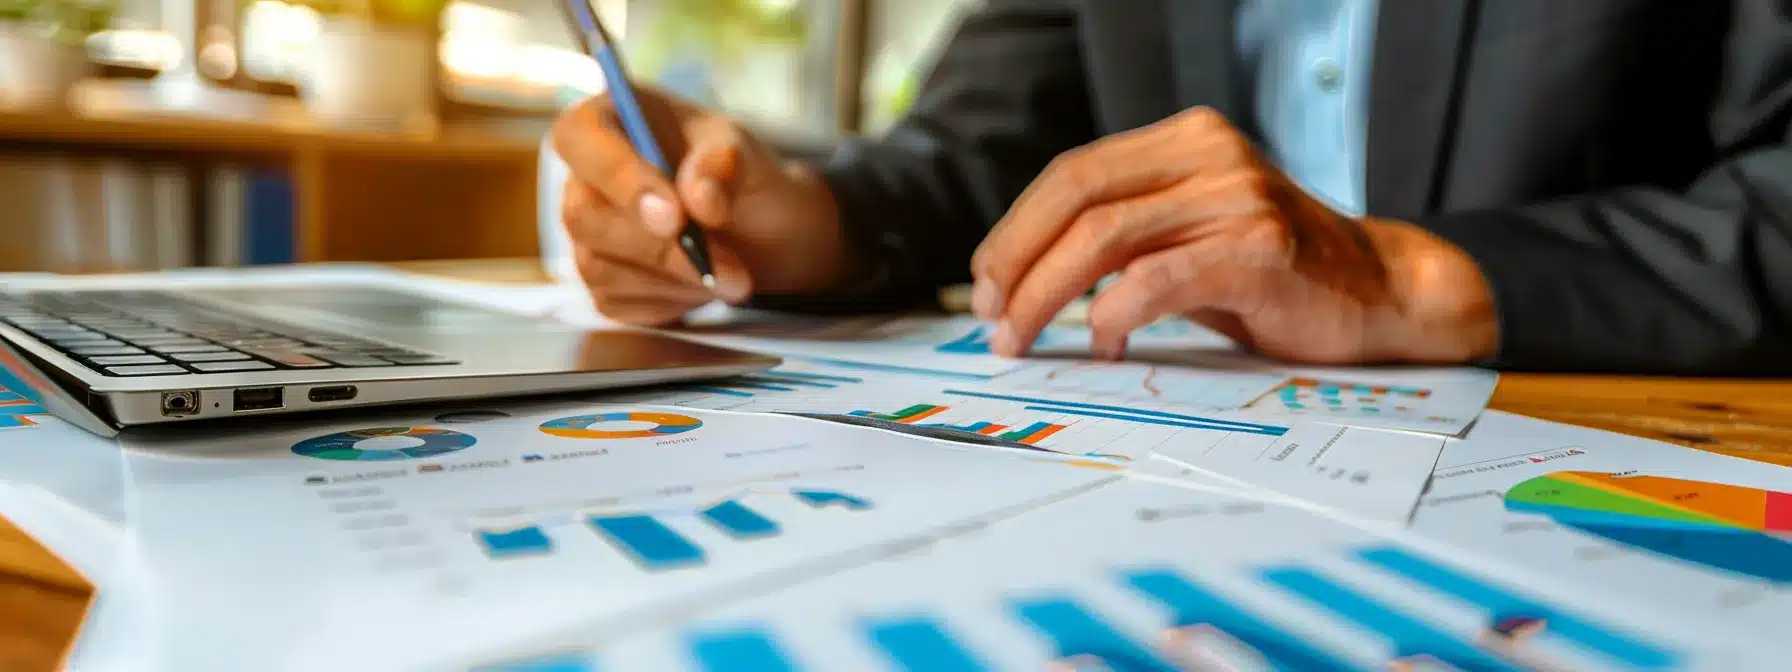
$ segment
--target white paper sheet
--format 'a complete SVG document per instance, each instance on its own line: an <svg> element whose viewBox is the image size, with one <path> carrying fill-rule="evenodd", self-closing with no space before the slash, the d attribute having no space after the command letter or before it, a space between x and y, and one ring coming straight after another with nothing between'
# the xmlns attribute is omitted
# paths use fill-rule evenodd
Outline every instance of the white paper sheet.
<svg viewBox="0 0 1792 672"><path fill-rule="evenodd" d="M164 665L171 669L333 669L346 664L373 669L401 669L410 662L571 622L703 598L751 579L791 581L859 553L973 518L1040 501L1117 477L1111 469L1080 468L1055 458L955 446L812 420L651 406L508 406L505 417L460 413L450 425L425 417L386 417L276 426L251 434L156 435L130 438L130 462L138 485L145 556L157 575ZM363 439L315 439L354 429L433 426L433 432ZM597 429L640 433L628 438L597 438L578 416L633 412L635 420L601 421ZM428 450L441 447L433 456L373 461L322 458L406 457L390 451ZM244 604L255 604L255 618L243 618Z"/></svg>
<svg viewBox="0 0 1792 672"><path fill-rule="evenodd" d="M791 316L750 311L730 310L696 317L691 328L670 331L679 336L737 348L777 354L818 356L983 375L995 375L1015 370L1020 361L989 354L989 339L993 328L970 317L795 318ZM1157 323L1135 332L1128 347L1135 357L1149 358L1231 349L1230 341L1211 331L1184 321ZM1035 357L1089 357L1091 332L1085 327L1056 324L1046 327L1030 354Z"/></svg>
<svg viewBox="0 0 1792 672"><path fill-rule="evenodd" d="M1318 422L1301 422L1279 435L1191 430L1154 448L1159 455L1239 484L1261 488L1362 520L1403 526L1410 518L1436 464L1445 439L1436 435L1357 428Z"/></svg>
<svg viewBox="0 0 1792 672"><path fill-rule="evenodd" d="M805 318L730 310L697 328L671 331L679 336L726 346L787 356L873 364L953 375L985 377L979 389L1006 391L1171 412L1236 412L1251 421L1285 425L1304 419L1373 427L1455 434L1472 422L1486 403L1496 383L1497 373L1476 369L1321 369L1285 366L1238 353L1222 338L1187 322L1163 322L1138 333L1129 342L1129 361L1114 363L1088 361L1088 329L1061 325L1049 327L1028 359L999 358L987 352L987 328L972 318Z"/></svg>
<svg viewBox="0 0 1792 672"><path fill-rule="evenodd" d="M443 664L443 670L632 670L777 669L1042 670L1077 659L1098 669L1386 669L1393 660L1477 670L1703 669L1764 670L1781 663L1782 642L1765 640L1744 646L1718 629L1694 624L1651 630L1592 590L1540 594L1512 584L1508 577L1465 568L1453 557L1415 551L1393 538L1372 534L1302 510L1216 493L1123 481L1020 515L803 583L655 619L594 623L584 631L523 641L470 663ZM1546 621L1541 633L1526 636L1523 624ZM561 660L563 667L527 667L530 661ZM1224 667L1197 667L1198 657ZM1495 633L1517 631L1510 641Z"/></svg>
<svg viewBox="0 0 1792 672"><path fill-rule="evenodd" d="M1538 590L1598 589L1608 595L1612 605L1668 625L1695 620L1733 633L1785 642L1785 626L1792 618L1792 494L1792 469L1636 438L1489 411L1464 440L1449 440L1431 487L1414 516L1412 530L1417 535L1461 549L1494 565L1545 569L1533 576ZM1631 479L1607 479L1610 473L1627 474ZM1694 483L1673 484L1660 479L1686 479Z"/></svg>

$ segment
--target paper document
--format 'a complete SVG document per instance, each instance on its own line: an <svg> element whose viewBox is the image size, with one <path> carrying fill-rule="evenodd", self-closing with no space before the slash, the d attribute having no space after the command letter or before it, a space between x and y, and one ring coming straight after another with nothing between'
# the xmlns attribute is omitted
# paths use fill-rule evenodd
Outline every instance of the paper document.
<svg viewBox="0 0 1792 672"><path fill-rule="evenodd" d="M599 395L599 399L752 412L783 412L825 413L872 418L896 424L1004 441L1018 448L1039 448L1070 455L1127 462L1149 457L1155 447L1192 428L1275 436L1287 431L1285 426L1241 419L1235 414L1165 411L1091 401L1092 395L1069 392L1028 393L994 389L958 374L879 366L816 363L797 358L761 374L646 391Z"/></svg>
<svg viewBox="0 0 1792 672"><path fill-rule="evenodd" d="M971 318L793 318L730 310L719 325L672 331L682 337L811 362L867 366L965 379L985 391L1025 392L1028 397L1071 397L1081 401L1167 412L1238 412L1244 420L1283 425L1306 419L1363 426L1454 434L1466 427L1485 405L1497 381L1496 373L1474 369L1319 369L1285 366L1235 352L1227 341L1187 322L1159 322L1129 340L1129 362L1089 362L1087 328L1052 325L1026 360L1005 359L988 353L988 328Z"/></svg>
<svg viewBox="0 0 1792 672"><path fill-rule="evenodd" d="M1157 454L1224 479L1259 488L1367 521L1405 525L1424 491L1445 441L1440 436L1358 428L1315 422L1301 422L1278 436L1193 429L1154 448Z"/></svg>
<svg viewBox="0 0 1792 672"><path fill-rule="evenodd" d="M670 331L679 336L737 348L777 354L823 357L995 376L1015 369L1019 362L991 354L989 340L994 328L970 317L887 317L836 319L802 319L737 310L724 312L708 321L698 321L695 328ZM1232 349L1230 341L1207 329L1185 321L1155 323L1132 334L1128 351L1139 357ZM1044 329L1030 354L1035 357L1090 357L1090 331L1085 327L1054 324Z"/></svg>
<svg viewBox="0 0 1792 672"><path fill-rule="evenodd" d="M1792 468L1734 458L1670 444L1489 411L1465 440L1449 440L1431 487L1413 518L1413 532L1501 566L1539 569L1534 578L1539 591L1582 587L1609 593L1612 604L1669 627L1709 625L1737 635L1787 646L1784 627L1792 618Z"/></svg>
<svg viewBox="0 0 1792 672"><path fill-rule="evenodd" d="M1217 493L1122 481L1020 515L940 537L925 547L894 549L872 563L814 576L810 581L678 613L678 619L642 619L527 640L449 670L870 670L1112 669L1117 670L1382 670L1394 663L1463 670L1770 669L1778 662L1767 646L1735 647L1711 625L1672 629L1647 628L1591 590L1539 593L1461 564L1455 557L1414 550L1393 537L1370 533L1303 510Z"/></svg>
<svg viewBox="0 0 1792 672"><path fill-rule="evenodd" d="M940 443L814 420L637 405L534 405L314 423L282 422L251 434L169 433L131 439L129 459L138 485L145 556L161 585L163 664L170 669L396 669L422 659L591 619L631 619L642 610L720 598L735 586L754 580L792 582L863 553L985 515L1026 507L1117 477L1112 468L1081 468L1057 458ZM257 619L241 618L244 603L257 605Z"/></svg>

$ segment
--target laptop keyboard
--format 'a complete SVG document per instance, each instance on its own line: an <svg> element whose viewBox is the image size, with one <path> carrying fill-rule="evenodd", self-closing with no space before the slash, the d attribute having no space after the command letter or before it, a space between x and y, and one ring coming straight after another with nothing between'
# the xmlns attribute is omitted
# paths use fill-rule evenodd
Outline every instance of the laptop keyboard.
<svg viewBox="0 0 1792 672"><path fill-rule="evenodd" d="M37 292L0 296L0 321L26 332L96 371L109 376L154 376L280 370L442 365L459 362L427 352L335 333L255 322L167 294L144 291L109 292Z"/></svg>

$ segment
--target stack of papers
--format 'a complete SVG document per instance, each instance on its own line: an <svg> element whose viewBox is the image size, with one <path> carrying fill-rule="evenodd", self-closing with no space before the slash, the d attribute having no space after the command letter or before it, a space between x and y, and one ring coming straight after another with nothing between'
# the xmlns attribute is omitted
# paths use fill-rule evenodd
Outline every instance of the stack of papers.
<svg viewBox="0 0 1792 672"><path fill-rule="evenodd" d="M226 434L171 427L102 440L19 403L0 435L0 512L65 558L100 589L67 667L82 670L918 670L1075 669L1154 670L1386 669L1395 664L1471 670L1778 669L1792 646L1774 634L1792 615L1792 469L1483 410L1496 378L1485 370L1293 369L1242 357L1216 336L1187 324L1159 323L1134 339L1145 361L1104 365L1086 361L1087 331L1055 325L1041 339L1039 356L1018 362L989 355L983 325L961 318L820 320L733 314L680 336L784 355L782 367L738 378L572 398L281 420ZM486 299L546 313L566 309L544 292L511 300L491 289Z"/></svg>

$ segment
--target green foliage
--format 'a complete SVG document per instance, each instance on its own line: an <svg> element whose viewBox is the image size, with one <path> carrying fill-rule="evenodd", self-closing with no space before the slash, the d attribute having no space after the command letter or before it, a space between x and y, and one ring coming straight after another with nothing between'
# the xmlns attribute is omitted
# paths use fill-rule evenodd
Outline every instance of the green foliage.
<svg viewBox="0 0 1792 672"><path fill-rule="evenodd" d="M23 22L41 25L55 38L70 43L80 43L93 34L109 28L117 8L115 0L0 0L0 21Z"/></svg>
<svg viewBox="0 0 1792 672"><path fill-rule="evenodd" d="M769 4L761 0L659 0L654 7L654 20L641 37L629 36L624 38L634 68L650 77L659 76L670 63L673 54L688 51L702 51L711 62L724 62L735 59L752 47L770 44L800 44L808 37L808 24L802 2Z"/></svg>

